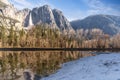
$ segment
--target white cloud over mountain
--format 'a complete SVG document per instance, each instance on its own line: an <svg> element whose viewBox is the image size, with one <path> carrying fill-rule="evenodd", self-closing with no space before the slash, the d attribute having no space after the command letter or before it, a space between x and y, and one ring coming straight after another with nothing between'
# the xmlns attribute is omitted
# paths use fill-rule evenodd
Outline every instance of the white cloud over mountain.
<svg viewBox="0 0 120 80"><path fill-rule="evenodd" d="M104 0L79 0L84 2L83 6L79 6L81 7L77 9L73 9L69 8L72 10L67 10L69 9L65 7L63 8L62 4L60 4L62 5L58 7L58 6L56 7L56 5L57 3L53 3L52 0L13 0L9 0L11 3L15 5L15 7L19 8L17 9L29 8L31 9L35 7L41 6L47 4L51 6L53 8L61 9L59 10L63 11L64 15L71 21L71 20L80 19L81 19L87 16L97 14L104 14L115 15L119 15L120 11L114 7L110 4L107 4L102 1ZM87 7L87 10L81 10L83 9L85 8L83 7ZM58 2L59 4L60 0L58 0ZM68 0L68 4L69 4L69 0ZM74 3L70 3L71 5ZM77 2L76 5L77 6L78 6ZM81 5L81 3L78 4ZM65 10L65 9L63 9L66 8L66 11ZM53 0L54 1L56 0Z"/></svg>
<svg viewBox="0 0 120 80"><path fill-rule="evenodd" d="M84 1L88 6L90 9L86 12L90 15L97 14L104 14L117 15L119 14L119 11L113 8L109 5L105 4L100 0L84 0Z"/></svg>

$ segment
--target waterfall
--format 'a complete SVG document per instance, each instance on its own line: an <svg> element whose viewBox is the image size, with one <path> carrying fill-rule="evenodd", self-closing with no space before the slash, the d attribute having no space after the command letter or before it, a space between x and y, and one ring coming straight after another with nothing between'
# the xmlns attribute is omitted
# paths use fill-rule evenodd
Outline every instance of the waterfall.
<svg viewBox="0 0 120 80"><path fill-rule="evenodd" d="M32 19L32 15L30 11L29 22L29 26L30 26L34 25Z"/></svg>

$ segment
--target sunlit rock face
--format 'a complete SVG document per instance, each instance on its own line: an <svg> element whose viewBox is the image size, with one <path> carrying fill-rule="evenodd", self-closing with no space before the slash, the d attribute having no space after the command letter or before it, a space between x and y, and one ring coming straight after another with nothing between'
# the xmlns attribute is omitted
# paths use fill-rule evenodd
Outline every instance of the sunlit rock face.
<svg viewBox="0 0 120 80"><path fill-rule="evenodd" d="M33 26L39 24L45 24L49 25L50 28L57 29L67 34L70 33L74 33L74 31L70 23L65 17L62 13L62 12L56 9L53 10L50 6L46 5L39 7L34 8L31 10L26 8L26 9L21 10L17 10L14 6L15 5L10 4L7 0L4 1L8 4L10 5L7 5L7 6L3 8L3 12L6 17L9 17L18 21L20 21L15 24L15 26L16 26L20 29L24 27L28 27Z"/></svg>
<svg viewBox="0 0 120 80"><path fill-rule="evenodd" d="M7 5L0 7L2 10L4 14L4 16L8 17L15 18L15 14L17 11L18 10L14 7L15 6L11 4L7 1L9 0L0 0L1 3L2 1L3 5L5 3Z"/></svg>
<svg viewBox="0 0 120 80"><path fill-rule="evenodd" d="M18 28L18 29L22 29L23 28L24 20L28 14L29 13L29 9L17 10L17 8L13 7L15 6L11 4L6 0L6 1L8 5L2 8L3 12L3 13L6 18L3 18L7 21L2 23L6 25L4 26L14 26ZM16 23L14 24L16 25L11 25L10 22Z"/></svg>
<svg viewBox="0 0 120 80"><path fill-rule="evenodd" d="M26 17L29 15L30 9L27 8L22 10L17 11L16 16L16 17L20 22L20 24L17 24L23 26L24 27Z"/></svg>
<svg viewBox="0 0 120 80"><path fill-rule="evenodd" d="M52 11L52 10L48 5L44 5L44 6L38 8L34 8L29 14L26 18L25 23L24 27L25 26L29 26L35 24L33 25L44 23L45 25L45 23L49 24L52 28L57 28L57 25L56 25Z"/></svg>
<svg viewBox="0 0 120 80"><path fill-rule="evenodd" d="M0 0L0 2L2 2L8 5L10 5L10 4L8 0Z"/></svg>
<svg viewBox="0 0 120 80"><path fill-rule="evenodd" d="M34 8L34 9L30 11L25 20L25 22L24 26L27 26L25 27L29 26L43 23L46 24L48 24L51 28L55 28L59 29L59 30L64 32L67 33L74 33L74 31L70 23L64 16L61 11L60 11L56 9L54 9L54 10L49 7L51 6L45 5L37 8Z"/></svg>

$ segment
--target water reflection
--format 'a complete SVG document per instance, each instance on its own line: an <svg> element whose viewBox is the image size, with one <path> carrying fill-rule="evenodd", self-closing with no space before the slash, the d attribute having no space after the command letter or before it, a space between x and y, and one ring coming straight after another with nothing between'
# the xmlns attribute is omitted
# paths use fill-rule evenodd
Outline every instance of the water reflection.
<svg viewBox="0 0 120 80"><path fill-rule="evenodd" d="M31 79L29 78L33 78L37 80L37 78L44 77L56 72L56 70L57 70L61 67L61 63L62 64L69 61L76 60L76 59L88 56L93 56L95 55L90 53L92 52L80 51L82 52L78 51L71 51L73 52L67 51L46 51L30 52L32 51L28 52L24 52L24 51L22 52L1 52L0 55L1 56L0 59L0 79L3 80L24 80L25 78L29 80ZM34 77L35 76L37 77Z"/></svg>

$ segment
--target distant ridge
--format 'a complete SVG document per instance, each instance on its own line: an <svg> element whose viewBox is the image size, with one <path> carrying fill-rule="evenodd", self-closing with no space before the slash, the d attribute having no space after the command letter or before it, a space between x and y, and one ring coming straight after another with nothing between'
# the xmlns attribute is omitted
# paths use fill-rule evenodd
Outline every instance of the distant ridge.
<svg viewBox="0 0 120 80"><path fill-rule="evenodd" d="M98 15L95 15L89 16L82 20L78 20L74 21L71 22L72 27L76 30L79 29L84 29L84 30L88 29L89 30L95 28L101 29L105 34L113 35L118 33L119 31L120 33L120 16L107 15L103 15L102 14Z"/></svg>

